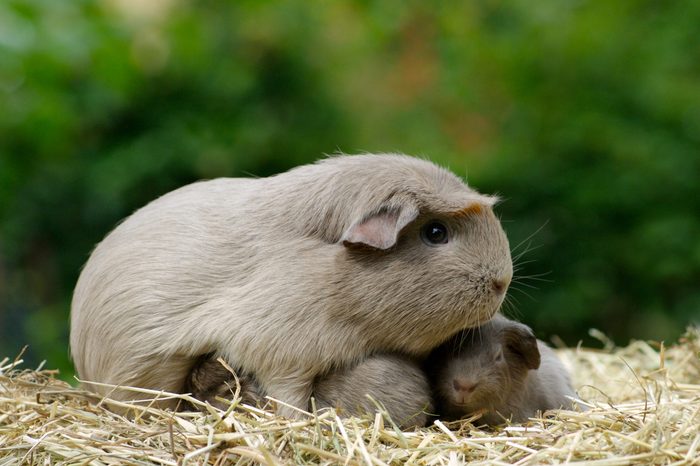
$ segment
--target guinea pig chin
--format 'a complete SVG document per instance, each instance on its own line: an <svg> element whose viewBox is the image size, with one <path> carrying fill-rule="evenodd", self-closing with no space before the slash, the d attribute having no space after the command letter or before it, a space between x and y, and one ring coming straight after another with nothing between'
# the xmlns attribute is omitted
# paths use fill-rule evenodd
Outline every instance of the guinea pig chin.
<svg viewBox="0 0 700 466"><path fill-rule="evenodd" d="M465 328L477 327L492 319L499 309L503 301L504 297L503 295L499 296L487 296L486 299L480 301L472 304L471 312L467 316Z"/></svg>

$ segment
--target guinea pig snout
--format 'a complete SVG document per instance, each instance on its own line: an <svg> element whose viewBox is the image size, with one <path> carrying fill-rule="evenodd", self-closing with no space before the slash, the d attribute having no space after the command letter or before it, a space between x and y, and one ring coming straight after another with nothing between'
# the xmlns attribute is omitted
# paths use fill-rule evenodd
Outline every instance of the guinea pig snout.
<svg viewBox="0 0 700 466"><path fill-rule="evenodd" d="M491 278L491 288L496 295L501 295L505 293L508 287L510 282L510 278L506 278L500 277L502 278Z"/></svg>
<svg viewBox="0 0 700 466"><path fill-rule="evenodd" d="M485 294L497 299L503 298L511 282L512 276L512 268L500 267L484 264L475 268L474 272L475 282L479 284L480 291Z"/></svg>
<svg viewBox="0 0 700 466"><path fill-rule="evenodd" d="M462 403L466 403L467 399L473 393L479 383L463 377L455 377L452 384L455 391L455 395L458 402Z"/></svg>

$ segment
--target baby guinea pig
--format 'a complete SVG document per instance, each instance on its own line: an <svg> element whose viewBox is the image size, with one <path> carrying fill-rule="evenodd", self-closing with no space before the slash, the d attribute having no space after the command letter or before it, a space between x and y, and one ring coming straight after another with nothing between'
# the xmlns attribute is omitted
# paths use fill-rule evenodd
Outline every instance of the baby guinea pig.
<svg viewBox="0 0 700 466"><path fill-rule="evenodd" d="M78 374L88 388L117 399L147 403L150 396L126 389L110 389L104 384L183 392L186 379L198 356L214 353L234 362L245 373L251 373L268 395L287 404L278 404L278 414L297 418L295 407L308 411L315 378L338 368L351 367L374 353L399 353L422 358L456 332L490 319L500 306L513 274L508 240L492 208L497 199L477 193L454 174L425 160L401 155L334 156L267 178L224 178L194 183L166 194L131 214L97 245L80 274L71 305L71 353ZM163 400L159 407L174 407L175 401Z"/></svg>
<svg viewBox="0 0 700 466"><path fill-rule="evenodd" d="M531 329L525 325L508 319L498 314L491 321L480 327L462 332L436 350L429 358L426 367L433 385L438 413L447 420L454 420L483 411L482 417L476 422L491 425L500 424L509 419L513 422L523 422L540 411L572 407L572 401L566 396L575 396L567 370L548 346L536 339Z"/></svg>
<svg viewBox="0 0 700 466"><path fill-rule="evenodd" d="M423 370L414 362L402 356L389 354L370 356L353 367L331 372L316 379L313 395L318 409L333 407L340 410L344 414L354 416L375 412L378 408L366 395L370 396L384 407L391 417L401 428L420 427L425 425L432 410L432 403L429 384ZM190 392L193 397L225 411L229 404L219 399L231 400L237 388L234 375L210 354L199 359L188 376L185 391ZM241 401L246 404L262 406L267 403L264 391L254 377L236 371L239 382Z"/></svg>
<svg viewBox="0 0 700 466"><path fill-rule="evenodd" d="M228 409L228 404L218 399L231 400L237 389L236 378L240 386L240 391L239 395L242 403L255 406L264 406L266 402L263 391L254 377L237 370L235 377L227 368L219 362L213 354L206 354L197 359L185 381L184 392L189 393L195 398L223 410ZM181 407L184 409L197 408L188 404Z"/></svg>

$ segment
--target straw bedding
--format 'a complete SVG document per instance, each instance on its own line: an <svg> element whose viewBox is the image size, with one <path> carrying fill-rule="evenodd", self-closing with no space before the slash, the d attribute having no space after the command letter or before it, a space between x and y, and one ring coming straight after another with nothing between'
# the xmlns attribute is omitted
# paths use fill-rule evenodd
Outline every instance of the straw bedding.
<svg viewBox="0 0 700 466"><path fill-rule="evenodd" d="M437 421L432 427L402 433L381 413L365 418L344 418L332 411L317 412L297 421L286 421L259 409L234 403L226 412L209 407L207 413L174 413L149 407L132 406L132 417L123 417L107 409L110 399L98 399L55 378L56 373L48 370L21 370L21 361L0 360L0 465L21 464L80 464L189 465L252 464L462 464L534 464L573 463L599 465L653 464L700 465L700 329L691 329L673 346L637 341L625 347L596 350L577 348L557 351L572 373L580 398L590 407L586 412L556 411L522 425L508 425L490 430L477 429L478 421L444 424ZM188 396L153 393L153 396L178 396L188 401Z"/></svg>

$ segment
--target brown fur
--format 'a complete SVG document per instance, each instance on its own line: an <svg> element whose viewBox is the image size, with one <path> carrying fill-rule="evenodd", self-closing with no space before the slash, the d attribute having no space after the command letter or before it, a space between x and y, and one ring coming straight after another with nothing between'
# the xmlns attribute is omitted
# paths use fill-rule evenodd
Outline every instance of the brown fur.
<svg viewBox="0 0 700 466"><path fill-rule="evenodd" d="M232 400L237 391L241 402L250 405L263 407L267 404L261 389L255 378L240 371L233 373L211 354L207 354L197 359L192 369L185 380L184 391L191 394L196 399L207 402L211 405L223 410L227 409L229 404L225 400ZM193 408L188 405L183 408Z"/></svg>
<svg viewBox="0 0 700 466"><path fill-rule="evenodd" d="M458 331L486 321L498 310L513 272L507 239L491 208L496 199L479 194L449 172L423 160L400 155L336 156L265 179L220 179L192 184L167 194L140 209L115 228L93 251L76 284L71 310L71 352L78 373L83 380L180 392L197 357L214 352L252 375L270 396L307 410L315 378L335 368L351 367L371 354L385 351L422 356ZM438 218L450 228L449 243L429 246L421 239L421 226ZM137 393L87 386L118 398L135 400ZM449 215L477 203L483 213L463 218ZM279 413L294 416L295 410L280 408ZM507 285L494 289L494 281Z"/></svg>

